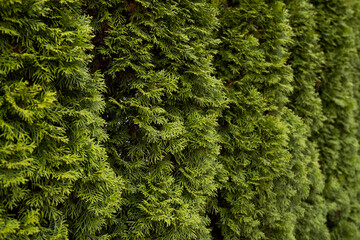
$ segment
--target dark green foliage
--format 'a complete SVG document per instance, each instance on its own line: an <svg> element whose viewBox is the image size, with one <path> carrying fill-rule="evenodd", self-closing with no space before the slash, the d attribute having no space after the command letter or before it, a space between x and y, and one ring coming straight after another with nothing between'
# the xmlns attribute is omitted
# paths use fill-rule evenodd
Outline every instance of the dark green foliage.
<svg viewBox="0 0 360 240"><path fill-rule="evenodd" d="M352 65L353 67L351 72L352 74L352 81L354 88L354 95L357 102L357 106L355 118L356 124L357 135L358 144L360 137L360 129L359 125L360 121L360 108L359 110L360 102L360 2L351 0L349 0L349 8L353 10L353 14L351 19L350 19L349 23L353 29L354 38L354 42L356 49L356 54L351 55ZM352 211L353 216L352 219L356 226L360 226L360 210L359 206L360 200L360 184L356 184L354 189L355 193L354 196L357 196L353 200L356 204ZM360 182L360 174L358 173L354 180L358 183ZM360 154L360 149L358 146L358 157Z"/></svg>
<svg viewBox="0 0 360 240"><path fill-rule="evenodd" d="M289 55L286 49L290 42L291 33L284 5L278 1L271 1L267 4L263 1L223 1L217 3L220 11L219 15L221 26L218 32L221 42L215 62L218 78L222 79L229 102L229 107L225 109L219 121L223 147L220 158L229 178L212 203L211 207L215 213L213 218L220 230L223 239L294 239L293 230L296 216L293 209L298 207L299 200L295 201L294 198L300 185L306 178L290 180L298 175L291 171L300 160L296 148L305 148L302 135L304 130L302 121L284 106L288 101L287 96L291 90L290 82L292 78L291 69L286 64ZM293 157L289 154L296 151ZM290 135L289 130L293 131Z"/></svg>
<svg viewBox="0 0 360 240"><path fill-rule="evenodd" d="M112 165L116 171L126 182L126 190L124 196L124 203L112 230L114 236L123 239L210 239L208 226L209 220L204 213L208 197L214 195L218 185L215 181L216 174L221 170L216 158L219 152L219 138L216 130L219 107L224 101L220 81L213 77L211 46L216 43L212 35L217 23L214 9L203 0L191 1L184 0L178 1L123 1L119 0L100 4L92 0L87 4L86 11L95 18L94 25L97 30L93 43L97 46L95 54L96 58L91 68L103 70L109 90L107 96L108 103L105 115L107 121L110 138L107 145Z"/></svg>
<svg viewBox="0 0 360 240"><path fill-rule="evenodd" d="M321 167L326 179L324 191L324 195L328 209L327 216L327 223L332 239L358 239L360 235L359 222L360 217L358 196L359 192L359 177L360 165L358 153L358 143L356 134L358 126L355 121L357 107L354 92L354 83L359 82L350 71L352 70L351 59L355 53L354 42L354 35L351 27L352 13L345 1L317 0L319 1L311 1L316 8L317 12L318 33L319 33L321 46L325 54L325 63L321 75L322 79L319 91L326 119L318 137L318 143L320 151L320 161Z"/></svg>
<svg viewBox="0 0 360 240"><path fill-rule="evenodd" d="M107 164L105 151L101 144L108 138L102 127L105 122L99 116L105 105L100 93L104 90L104 84L97 74L90 75L86 66L91 57L84 52L91 49L90 41L91 33L88 20L79 14L79 7L77 1L29 1L2 1L0 7L0 155L0 239L82 239L95 238L96 232L102 228L105 222L117 208L120 195L121 184Z"/></svg>
<svg viewBox="0 0 360 240"><path fill-rule="evenodd" d="M304 134L307 138L304 143L305 148L296 148L299 155L297 158L301 160L295 170L295 175L306 175L306 179L310 182L303 182L298 186L303 188L296 192L308 193L305 196L297 194L301 203L297 213L298 217L296 225L296 239L315 239L324 240L330 238L326 225L326 207L322 193L324 185L324 178L320 169L316 142L312 139L322 125L323 117L321 101L315 90L320 86L321 82L319 77L323 61L323 54L318 43L318 36L316 32L315 11L312 5L306 0L290 1L286 1L290 16L290 22L294 32L293 41L291 48L291 57L288 63L293 67L294 80L293 82L294 90L291 96L289 106L304 122L307 126L307 130ZM296 128L290 131L291 132L296 132Z"/></svg>

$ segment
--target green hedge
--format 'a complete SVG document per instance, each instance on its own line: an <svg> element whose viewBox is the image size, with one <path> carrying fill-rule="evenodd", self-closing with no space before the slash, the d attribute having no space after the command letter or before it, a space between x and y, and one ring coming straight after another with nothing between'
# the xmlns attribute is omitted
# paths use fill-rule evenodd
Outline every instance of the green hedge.
<svg viewBox="0 0 360 240"><path fill-rule="evenodd" d="M1 0L0 8L0 239L7 239L217 239L256 239L287 240L360 239L360 162L359 156L360 87L360 4L355 0L175 0L171 1L149 0L82 0Z"/></svg>

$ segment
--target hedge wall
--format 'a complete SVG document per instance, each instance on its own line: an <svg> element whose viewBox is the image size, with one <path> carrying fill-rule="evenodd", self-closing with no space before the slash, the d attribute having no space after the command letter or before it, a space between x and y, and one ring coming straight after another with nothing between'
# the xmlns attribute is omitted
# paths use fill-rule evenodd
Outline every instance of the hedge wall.
<svg viewBox="0 0 360 240"><path fill-rule="evenodd" d="M360 240L360 154L359 150L360 92L360 4L355 0L127 0L1 0L0 6L0 239L207 239L336 240Z"/></svg>

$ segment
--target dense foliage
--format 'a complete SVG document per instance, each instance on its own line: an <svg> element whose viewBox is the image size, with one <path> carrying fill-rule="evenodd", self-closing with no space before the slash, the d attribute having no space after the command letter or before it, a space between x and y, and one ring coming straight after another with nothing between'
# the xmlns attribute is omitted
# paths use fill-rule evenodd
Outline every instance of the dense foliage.
<svg viewBox="0 0 360 240"><path fill-rule="evenodd" d="M109 90L107 96L108 102L105 115L108 125L109 140L107 146L110 161L117 174L123 178L126 184L124 195L124 202L113 227L114 235L126 239L209 239L208 218L205 214L205 207L209 196L214 196L218 183L214 180L221 167L216 158L219 151L219 138L216 129L219 108L224 101L220 83L213 75L211 46L217 41L212 37L217 21L214 8L203 0L182 2L142 1L129 4L123 1L113 1L101 6L95 2L90 2L86 11L94 15L96 34L94 41L96 47L92 70L100 69L104 74Z"/></svg>
<svg viewBox="0 0 360 240"><path fill-rule="evenodd" d="M216 224L221 230L221 235L226 239L246 239L279 238L292 239L292 215L290 211L292 188L287 182L292 176L291 168L292 162L288 146L289 125L287 120L293 117L291 113L285 106L287 95L291 88L290 83L292 78L290 66L285 64L289 55L285 47L289 44L291 34L283 4L279 2L274 2L267 4L263 1L241 1L237 3L226 1L219 3L221 26L217 34L221 41L215 61L217 77L222 80L228 101L228 105L219 120L219 129L222 139L222 150L219 158L225 169L228 180L219 191L212 207L218 220ZM271 225L272 231L267 230Z"/></svg>
<svg viewBox="0 0 360 240"><path fill-rule="evenodd" d="M355 239L360 237L359 227L360 213L358 197L359 192L360 170L360 162L358 152L357 125L355 120L357 109L357 103L353 87L359 84L359 79L352 72L351 57L356 56L355 39L354 30L351 25L353 20L352 13L346 1L312 1L317 11L317 28L320 38L319 42L324 53L325 60L321 74L321 82L319 88L319 92L323 107L323 111L326 118L317 138L320 154L320 162L322 170L325 176L325 186L323 194L325 198L327 207L326 222L332 239Z"/></svg>
<svg viewBox="0 0 360 240"><path fill-rule="evenodd" d="M322 110L322 103L318 93L321 82L320 74L324 63L324 57L319 44L319 37L316 31L316 12L314 8L307 0L297 1L288 0L286 3L289 10L290 18L290 23L293 29L293 43L290 49L292 54L289 60L293 70L294 81L293 84L294 89L290 97L289 107L302 119L307 126L305 145L306 147L300 156L302 165L296 170L297 174L306 174L307 181L300 185L306 189L305 195L297 197L305 197L305 199L301 198L300 209L296 225L296 239L320 239L324 240L329 239L329 235L328 230L325 224L326 220L326 206L322 193L324 186L324 176L321 171L319 163L319 154L316 140L315 139L325 119Z"/></svg>
<svg viewBox="0 0 360 240"><path fill-rule="evenodd" d="M104 101L101 95L105 88L104 83L98 74L90 74L87 66L91 57L85 52L90 49L91 30L89 26L89 19L80 13L80 6L74 1L32 1L3 1L0 6L1 15L0 68L0 126L1 130L0 141L0 167L0 239L7 239L63 239L68 236L74 239L88 239L104 226L105 222L117 209L122 186L107 162L105 149L101 145L107 138L103 127L106 122L98 116L104 110Z"/></svg>
<svg viewBox="0 0 360 240"><path fill-rule="evenodd" d="M0 0L0 239L210 239L333 240L343 239L355 240L360 238L360 108L360 4L355 0L112 0Z"/></svg>

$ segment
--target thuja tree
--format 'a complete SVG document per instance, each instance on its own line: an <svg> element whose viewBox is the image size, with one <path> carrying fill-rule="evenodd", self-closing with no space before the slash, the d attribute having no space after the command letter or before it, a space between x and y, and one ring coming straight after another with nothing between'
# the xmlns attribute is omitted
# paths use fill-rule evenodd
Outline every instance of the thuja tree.
<svg viewBox="0 0 360 240"><path fill-rule="evenodd" d="M100 145L107 137L103 129L104 121L99 116L105 107L101 94L104 89L104 84L97 74L90 75L86 66L91 58L84 52L91 49L90 38L91 33L88 20L79 14L79 7L76 1L25 1L1 1L0 8L0 133L0 239L84 239L95 238L105 222L117 208L120 195L121 183L107 163L105 149Z"/></svg>
<svg viewBox="0 0 360 240"><path fill-rule="evenodd" d="M290 22L293 29L293 42L290 49L291 53L291 57L288 62L292 66L294 79L293 84L294 90L290 97L289 107L301 118L307 126L305 134L307 138L304 143L307 148L302 148L302 151L298 151L303 164L298 165L296 169L298 174L306 174L307 181L298 186L305 188L297 192L305 193L305 195L296 195L301 202L300 207L297 211L296 239L329 239L328 231L325 224L326 220L326 205L322 193L324 186L324 178L320 168L316 140L315 142L314 137L318 132L321 127L324 116L322 112L321 101L316 90L321 84L320 74L323 62L323 54L320 48L318 36L316 32L315 11L314 7L306 0L301 0L297 1L285 1L290 14Z"/></svg>
<svg viewBox="0 0 360 240"><path fill-rule="evenodd" d="M214 61L217 72L217 76L223 83L229 104L219 120L222 145L222 150L219 158L224 167L228 179L210 205L212 211L211 215L214 228L213 235L215 239L294 239L294 228L296 217L296 210L301 200L295 200L296 195L306 196L306 190L299 185L308 182L302 165L298 167L294 164L301 165L301 151L305 147L303 136L305 129L300 118L294 115L285 105L288 101L287 96L291 90L290 82L292 78L290 66L286 64L289 55L286 49L289 45L291 32L283 2L278 1L213 1L219 9L220 27L218 33L221 43ZM300 148L292 157L290 152L296 151L296 147ZM299 167L303 169L301 173L296 172ZM294 132L289 134L289 128Z"/></svg>
<svg viewBox="0 0 360 240"><path fill-rule="evenodd" d="M352 72L353 76L352 83L354 87L354 94L357 101L356 122L357 135L358 143L360 138L360 130L359 126L360 120L360 107L359 109L360 103L360 3L357 1L352 1L348 0L350 9L354 10L352 19L350 19L350 23L353 29L353 33L355 38L356 53L351 57L352 61L352 65L353 67ZM354 217L352 219L356 226L360 226L360 217L358 217L360 212L360 205L359 207L360 199L360 189L358 188L354 190L356 190L356 198L353 199L355 203L357 203L353 209L353 213ZM360 174L357 174L357 180L355 177L355 181L359 183L360 181ZM360 156L360 148L358 148L358 156Z"/></svg>
<svg viewBox="0 0 360 240"><path fill-rule="evenodd" d="M351 72L351 80L350 84L353 86L354 94L357 104L355 115L356 129L357 130L356 135L359 144L360 134L360 130L359 126L360 118L360 65L360 2L353 0L347 0L348 7L352 14L351 18L348 21L349 26L352 28L352 32L354 39L353 43L355 47L355 52L351 56L351 61L352 65ZM360 226L360 190L360 186L356 185L352 186L359 186L353 189L354 193L353 196L354 196L352 208L352 215L351 219L353 225ZM360 182L360 175L358 172L353 181ZM354 234L355 238L359 236L359 227L358 227L357 234ZM360 156L360 148L358 148L358 156Z"/></svg>
<svg viewBox="0 0 360 240"><path fill-rule="evenodd" d="M345 1L317 0L319 1L311 1L314 5L318 13L317 18L318 26L317 30L320 36L320 43L322 48L325 53L325 62L321 74L322 80L319 86L319 92L323 105L324 113L327 118L324 122L318 137L318 143L320 151L320 161L321 167L326 179L325 182L324 195L328 209L326 223L330 231L331 239L356 239L360 237L358 219L360 218L358 197L359 181L359 168L360 164L358 154L358 145L356 133L357 126L355 119L356 100L354 97L354 84L357 84L358 79L354 79L351 70L351 59L354 53L354 40L350 23L351 17L351 12Z"/></svg>
<svg viewBox="0 0 360 240"><path fill-rule="evenodd" d="M217 185L215 178L220 169L216 159L219 152L219 139L216 130L218 112L223 100L220 81L213 77L212 58L212 45L216 43L212 35L217 22L214 9L203 0L189 1L149 1L145 0L127 1L116 0L103 2L90 1L85 9L94 19L95 37L93 41L96 46L93 70L102 69L108 89L107 96L108 103L105 114L110 139L107 145L111 163L117 174L127 181L123 204L117 219L109 230L115 236L122 239L209 239L208 219L205 214L205 206L209 197L214 195Z"/></svg>

